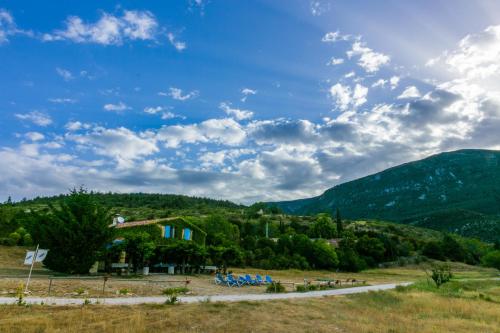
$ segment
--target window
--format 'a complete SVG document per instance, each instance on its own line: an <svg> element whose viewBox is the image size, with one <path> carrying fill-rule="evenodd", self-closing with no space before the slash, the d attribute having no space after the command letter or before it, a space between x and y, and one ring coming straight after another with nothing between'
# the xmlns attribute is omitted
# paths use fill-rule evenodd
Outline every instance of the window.
<svg viewBox="0 0 500 333"><path fill-rule="evenodd" d="M183 237L181 237L185 240L192 240L192 231L188 228L184 228L183 231Z"/></svg>

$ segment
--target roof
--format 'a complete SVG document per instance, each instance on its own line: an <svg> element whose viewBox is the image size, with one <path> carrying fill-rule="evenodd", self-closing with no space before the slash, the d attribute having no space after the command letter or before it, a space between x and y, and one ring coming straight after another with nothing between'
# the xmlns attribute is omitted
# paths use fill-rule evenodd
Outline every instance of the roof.
<svg viewBox="0 0 500 333"><path fill-rule="evenodd" d="M163 222L169 221L182 220L182 222L192 227L192 228L197 230L206 236L206 232L202 229L196 225L188 221L182 217L169 217L167 218L156 219L150 220L146 220L127 222L120 224L116 224L115 227L116 228L120 229L140 226L156 224Z"/></svg>

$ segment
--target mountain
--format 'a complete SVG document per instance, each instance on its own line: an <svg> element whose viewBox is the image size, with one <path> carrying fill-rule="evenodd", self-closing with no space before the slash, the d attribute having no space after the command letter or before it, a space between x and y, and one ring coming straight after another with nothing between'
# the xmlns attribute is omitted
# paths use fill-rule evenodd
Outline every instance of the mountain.
<svg viewBox="0 0 500 333"><path fill-rule="evenodd" d="M332 212L338 207L343 217L351 219L377 219L415 225L440 230L454 232L467 236L479 237L485 240L495 240L500 238L500 151L484 150L461 150L434 155L421 160L400 165L372 175L338 185L326 191L322 195L312 198L272 203L287 213L298 215L314 214L321 212Z"/></svg>

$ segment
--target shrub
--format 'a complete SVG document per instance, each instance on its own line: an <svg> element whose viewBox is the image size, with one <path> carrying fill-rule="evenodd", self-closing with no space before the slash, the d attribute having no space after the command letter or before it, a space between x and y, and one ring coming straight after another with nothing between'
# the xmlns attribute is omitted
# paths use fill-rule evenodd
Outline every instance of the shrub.
<svg viewBox="0 0 500 333"><path fill-rule="evenodd" d="M284 286L279 282L273 282L267 286L266 291L268 293L283 293L286 291Z"/></svg>
<svg viewBox="0 0 500 333"><path fill-rule="evenodd" d="M28 233L26 233L23 237L22 244L25 246L29 246L33 244L33 241L31 235Z"/></svg>
<svg viewBox="0 0 500 333"><path fill-rule="evenodd" d="M297 285L296 287L296 291L299 292L306 292L307 290L306 286L304 285Z"/></svg>
<svg viewBox="0 0 500 333"><path fill-rule="evenodd" d="M482 259L482 263L484 266L491 267L495 268L500 270L500 250L496 250L496 251L489 252L489 253L485 255Z"/></svg>
<svg viewBox="0 0 500 333"><path fill-rule="evenodd" d="M178 295L180 293L185 293L189 290L188 289L184 287L181 287L177 288L168 288L164 290L163 289L163 294L167 296L165 303L165 304L169 305L173 305L178 303L179 302Z"/></svg>
<svg viewBox="0 0 500 333"><path fill-rule="evenodd" d="M438 288L445 283L447 283L452 277L452 275L450 267L448 264L436 264L431 267L431 272L430 276L436 285L437 289Z"/></svg>
<svg viewBox="0 0 500 333"><path fill-rule="evenodd" d="M21 238L21 235L20 234L16 232L13 232L9 234L9 239L10 237L11 241L13 244L14 245L18 244Z"/></svg>

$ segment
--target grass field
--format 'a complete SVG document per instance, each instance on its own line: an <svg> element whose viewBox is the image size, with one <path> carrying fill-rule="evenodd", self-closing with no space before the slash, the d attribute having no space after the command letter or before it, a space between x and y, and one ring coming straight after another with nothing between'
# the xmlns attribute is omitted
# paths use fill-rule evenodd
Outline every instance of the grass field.
<svg viewBox="0 0 500 333"><path fill-rule="evenodd" d="M112 307L93 305L75 307L23 306L0 306L0 332L10 333L19 332L116 332L124 333L135 332L269 332L407 332L429 333L434 332L500 332L500 281L472 281L452 282L438 290L422 282L413 287L399 288L395 291L361 294L342 297L327 297L319 299L268 302L210 303L187 305L152 305Z"/></svg>
<svg viewBox="0 0 500 333"><path fill-rule="evenodd" d="M252 269L234 269L234 273L271 274L275 280L302 282L304 278L309 280L326 278L366 280L368 284L409 281L417 281L414 285L390 291L344 296L282 301L223 303L213 303L165 305L116 306L91 305L62 307L50 306L0 306L0 333L27 332L118 332L122 333L141 332L274 332L420 332L500 332L500 281L492 279L500 277L497 270L452 263L454 279L438 289L428 282L422 265L370 270L359 273L340 273L324 271L301 271L297 270L267 271ZM235 293L264 292L263 288L231 288L215 286L206 275L188 277L193 281L190 288L193 293L202 295ZM12 272L26 274L28 269L20 263L19 255L23 256L25 250L21 248L0 248L0 269L2 274ZM66 295L82 284L81 280L60 284L56 294ZM40 283L39 295L43 295L47 277L51 272L38 267L39 279L34 280L34 287ZM6 281L11 281L13 288L23 279L16 278L4 279L0 280L0 291L5 291ZM139 279L137 284L125 282L124 287L131 289L147 281ZM122 286L113 285L108 292L113 293ZM159 289L151 291L156 294L161 293ZM88 290L99 287L88 285ZM178 279L183 277L164 277ZM78 297L91 296L87 294Z"/></svg>

